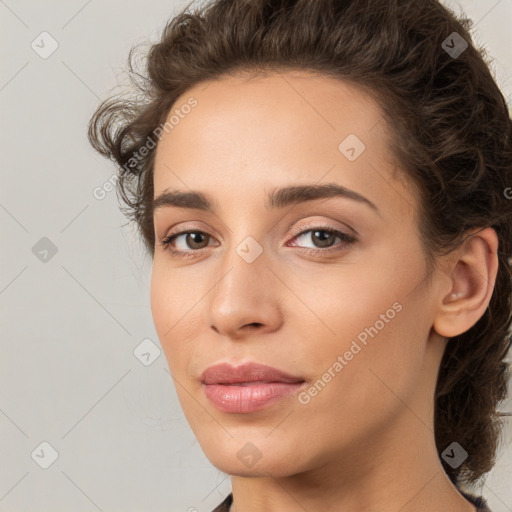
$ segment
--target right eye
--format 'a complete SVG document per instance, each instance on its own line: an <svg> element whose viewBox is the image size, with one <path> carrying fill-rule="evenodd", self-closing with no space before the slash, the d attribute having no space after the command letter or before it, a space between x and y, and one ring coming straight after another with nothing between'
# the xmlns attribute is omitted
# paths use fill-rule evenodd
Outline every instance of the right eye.
<svg viewBox="0 0 512 512"><path fill-rule="evenodd" d="M199 230L191 230L187 231L183 231L166 236L160 243L163 248L171 253L173 256L186 258L194 256L191 253L197 252L207 246L203 246L205 238L208 242L211 237L209 234ZM192 250L180 249L174 249L173 246L178 239L185 235L183 242L193 249Z"/></svg>

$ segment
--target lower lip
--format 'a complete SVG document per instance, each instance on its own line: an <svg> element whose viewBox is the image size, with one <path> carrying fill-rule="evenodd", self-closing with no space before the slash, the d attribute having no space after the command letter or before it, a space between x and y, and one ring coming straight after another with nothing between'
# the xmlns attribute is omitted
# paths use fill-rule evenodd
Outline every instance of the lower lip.
<svg viewBox="0 0 512 512"><path fill-rule="evenodd" d="M214 406L222 412L231 413L248 413L260 410L285 397L293 394L305 383L288 383L278 382L268 383L260 382L241 385L203 384L206 396Z"/></svg>

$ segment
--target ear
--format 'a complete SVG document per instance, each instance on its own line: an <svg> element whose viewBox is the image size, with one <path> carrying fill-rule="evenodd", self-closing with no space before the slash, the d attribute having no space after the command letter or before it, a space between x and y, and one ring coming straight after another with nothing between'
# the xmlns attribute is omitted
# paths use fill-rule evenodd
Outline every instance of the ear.
<svg viewBox="0 0 512 512"><path fill-rule="evenodd" d="M475 230L456 251L452 254L448 264L445 268L446 278L439 296L439 304L434 320L433 328L440 335L448 338L462 334L471 328L483 315L489 304L494 288L498 267L498 239L495 230L489 227L482 230Z"/></svg>

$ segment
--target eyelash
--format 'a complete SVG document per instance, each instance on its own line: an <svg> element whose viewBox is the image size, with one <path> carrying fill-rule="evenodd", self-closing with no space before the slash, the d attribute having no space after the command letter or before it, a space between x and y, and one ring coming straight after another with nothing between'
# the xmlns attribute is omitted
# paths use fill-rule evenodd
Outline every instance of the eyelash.
<svg viewBox="0 0 512 512"><path fill-rule="evenodd" d="M299 226L293 234L292 240L307 233L317 231L335 235L343 241L336 246L332 246L324 249L299 248L303 252L315 255L324 255L342 251L346 247L358 241L356 238L338 230L323 226L314 226L304 230L300 231L304 226ZM178 236L194 233L198 233L210 237L209 233L199 230L192 229L187 231L181 231L167 236L159 243L165 250L170 252L173 257L182 258L193 258L197 255L193 254L199 252L203 249L193 249L186 251L176 250L171 248L171 244Z"/></svg>

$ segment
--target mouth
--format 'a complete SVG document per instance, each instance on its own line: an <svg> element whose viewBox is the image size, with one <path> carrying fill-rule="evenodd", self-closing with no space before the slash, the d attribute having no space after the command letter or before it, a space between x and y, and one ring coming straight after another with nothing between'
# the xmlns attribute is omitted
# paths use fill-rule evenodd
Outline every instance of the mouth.
<svg viewBox="0 0 512 512"><path fill-rule="evenodd" d="M282 370L257 363L250 362L237 366L226 363L221 363L210 367L201 375L200 380L204 393L212 405L222 412L227 413L252 413L268 407L273 404L297 392L306 382L305 378L287 373Z"/></svg>

